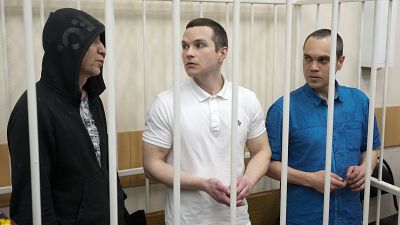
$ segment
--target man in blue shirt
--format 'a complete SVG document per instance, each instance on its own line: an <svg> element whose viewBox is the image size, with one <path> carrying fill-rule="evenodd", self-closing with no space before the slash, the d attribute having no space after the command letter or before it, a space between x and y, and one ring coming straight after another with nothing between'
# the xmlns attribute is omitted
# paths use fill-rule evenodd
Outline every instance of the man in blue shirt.
<svg viewBox="0 0 400 225"><path fill-rule="evenodd" d="M327 29L322 29L314 32L306 38L303 48L304 55L303 62L303 71L306 84L291 93L289 127L288 171L287 220L287 225L317 225L322 224L323 216L323 199L325 168L326 133L327 117L327 107L331 36L331 31ZM366 165L366 156L369 100L367 96L359 90L339 85L336 81L335 87L333 136L332 145L332 168L330 186L330 225L362 225L362 212L359 192L364 189ZM269 108L266 121L267 131L272 152L272 156L268 176L279 180L281 175L282 124L283 98L281 97ZM336 71L340 70L344 62L342 38L337 34L336 65ZM375 121L374 128L372 162L372 168L376 166L377 156L377 149L380 145L379 133Z"/></svg>

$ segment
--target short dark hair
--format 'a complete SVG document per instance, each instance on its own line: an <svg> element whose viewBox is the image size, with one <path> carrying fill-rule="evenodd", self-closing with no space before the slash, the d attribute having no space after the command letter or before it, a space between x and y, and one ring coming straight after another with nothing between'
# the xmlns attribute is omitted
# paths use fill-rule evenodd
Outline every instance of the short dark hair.
<svg viewBox="0 0 400 225"><path fill-rule="evenodd" d="M305 40L303 47L304 50L304 48L306 43L309 38L311 37L315 38L320 39L331 36L331 30L329 29L319 29L310 34ZM337 59L343 55L343 41L340 35L338 33L337 36L336 55Z"/></svg>
<svg viewBox="0 0 400 225"><path fill-rule="evenodd" d="M205 26L209 27L213 30L213 34L212 39L215 45L215 50L217 51L223 47L228 47L228 42L227 35L225 30L220 24L215 21L211 19L205 18L197 18L192 20L186 25L186 29L193 27L201 26Z"/></svg>

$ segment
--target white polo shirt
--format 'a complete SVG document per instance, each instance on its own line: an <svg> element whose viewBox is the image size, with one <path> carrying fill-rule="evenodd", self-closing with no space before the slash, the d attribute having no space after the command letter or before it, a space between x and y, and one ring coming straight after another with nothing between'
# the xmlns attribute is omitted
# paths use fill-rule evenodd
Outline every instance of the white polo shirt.
<svg viewBox="0 0 400 225"><path fill-rule="evenodd" d="M181 170L206 178L217 178L228 187L230 182L230 170L231 150L230 146L231 124L231 108L232 84L225 80L223 88L216 96L212 96L200 88L191 77L180 86L181 95ZM142 141L168 149L171 149L167 157L167 162L173 166L173 88L159 94L153 102L148 112ZM181 225L221 225L230 224L230 210L228 206L218 203L204 191L181 190ZM238 121L237 121L240 146L237 146L237 177L243 176L245 170L244 159L244 147L247 139L252 139L261 135L266 131L262 107L255 94L251 91L239 86L238 97ZM173 188L167 188L165 207L165 217L167 225L173 225ZM237 225L250 225L247 209L247 202L245 206L237 208Z"/></svg>

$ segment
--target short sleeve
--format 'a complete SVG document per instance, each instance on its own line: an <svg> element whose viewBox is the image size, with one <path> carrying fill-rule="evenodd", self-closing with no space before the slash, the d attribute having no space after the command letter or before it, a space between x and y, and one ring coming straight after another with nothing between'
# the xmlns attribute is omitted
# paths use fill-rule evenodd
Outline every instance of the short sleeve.
<svg viewBox="0 0 400 225"><path fill-rule="evenodd" d="M249 131L247 137L247 139L252 139L257 137L264 133L266 129L264 124L265 122L264 118L264 114L263 109L261 104L255 95L254 93L254 104L252 116L252 121L250 124Z"/></svg>
<svg viewBox="0 0 400 225"><path fill-rule="evenodd" d="M152 103L148 111L142 140L145 142L164 148L169 149L172 147L173 134L171 125L172 119L172 111L158 96Z"/></svg>
<svg viewBox="0 0 400 225"><path fill-rule="evenodd" d="M267 130L269 141L269 142L272 152L271 160L279 161L281 160L282 138L282 110L275 104L269 108L269 109L267 113L266 123L265 125Z"/></svg>

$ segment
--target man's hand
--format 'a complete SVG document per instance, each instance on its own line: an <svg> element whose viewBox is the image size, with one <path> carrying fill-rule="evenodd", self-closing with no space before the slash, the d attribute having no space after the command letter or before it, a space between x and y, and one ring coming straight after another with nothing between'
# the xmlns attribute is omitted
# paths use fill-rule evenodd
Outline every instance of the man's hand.
<svg viewBox="0 0 400 225"><path fill-rule="evenodd" d="M244 200L249 196L254 185L244 176L243 177L239 177L237 180L237 206L239 207L244 205L245 204Z"/></svg>
<svg viewBox="0 0 400 225"><path fill-rule="evenodd" d="M316 190L321 193L324 193L325 174L325 170L314 172L309 174L311 175L310 179L310 186ZM346 185L346 181L342 181L344 180L339 176L337 174L331 173L330 186L330 190L331 192L345 187Z"/></svg>
<svg viewBox="0 0 400 225"><path fill-rule="evenodd" d="M206 192L214 199L219 203L226 204L224 205L230 206L229 190L229 188L225 186L224 186L222 182L214 178L210 178L206 180L204 187L204 191Z"/></svg>
<svg viewBox="0 0 400 225"><path fill-rule="evenodd" d="M352 191L358 192L364 190L365 184L365 167L363 166L350 166L347 170L347 182L348 186L352 189Z"/></svg>

